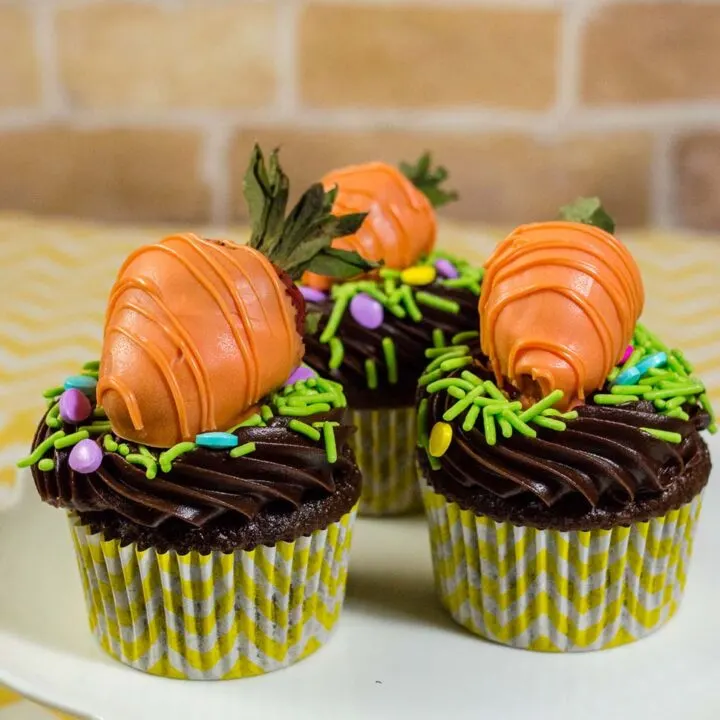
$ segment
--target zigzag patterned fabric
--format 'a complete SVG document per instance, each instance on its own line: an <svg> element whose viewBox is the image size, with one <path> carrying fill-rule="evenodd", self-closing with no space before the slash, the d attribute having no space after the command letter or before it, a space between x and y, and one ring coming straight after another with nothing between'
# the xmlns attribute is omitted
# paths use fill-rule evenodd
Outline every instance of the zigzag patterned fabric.
<svg viewBox="0 0 720 720"><path fill-rule="evenodd" d="M456 622L484 638L510 646L541 651L578 651L604 649L632 642L656 630L674 615L682 598L701 499L699 494L692 502L648 522L606 530L560 532L515 526L509 523L500 523L465 510L425 487L423 497L429 522L435 581L442 602Z"/></svg>
<svg viewBox="0 0 720 720"><path fill-rule="evenodd" d="M206 680L238 678L262 674L285 667L310 655L327 642L343 606L355 508L337 522L298 540L227 554L216 552L203 556L195 552L180 556L173 551L161 554L152 549L140 551L132 544L121 548L119 540L107 541L71 517L71 527L92 630L102 646L110 655L130 666L149 673L176 678Z"/></svg>
<svg viewBox="0 0 720 720"><path fill-rule="evenodd" d="M350 422L357 427L357 432L349 439L356 456L358 465L363 474L363 481L360 505L360 515L390 515L422 510L422 502L417 480L416 461L416 413L414 408L351 411Z"/></svg>

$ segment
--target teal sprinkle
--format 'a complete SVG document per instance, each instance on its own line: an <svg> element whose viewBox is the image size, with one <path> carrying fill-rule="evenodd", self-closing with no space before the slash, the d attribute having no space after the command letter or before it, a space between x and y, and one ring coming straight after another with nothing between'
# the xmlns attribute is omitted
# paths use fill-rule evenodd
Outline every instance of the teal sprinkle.
<svg viewBox="0 0 720 720"><path fill-rule="evenodd" d="M388 382L395 385L398 381L398 372L395 343L392 338L386 337L382 339L382 344L388 375Z"/></svg>
<svg viewBox="0 0 720 720"><path fill-rule="evenodd" d="M460 344L479 337L479 332L475 331L463 331L453 336L451 341L452 345Z"/></svg>
<svg viewBox="0 0 720 720"><path fill-rule="evenodd" d="M303 435L313 441L317 441L320 439L321 435L319 431L311 426L301 421L293 419L288 422L288 428L293 431Z"/></svg>
<svg viewBox="0 0 720 720"><path fill-rule="evenodd" d="M243 457L256 451L256 444L253 442L248 442L232 449L229 453L230 457L235 458Z"/></svg>
<svg viewBox="0 0 720 720"><path fill-rule="evenodd" d="M377 389L378 385L378 378L376 364L373 359L369 358L365 360L365 367L366 379L368 387L372 390Z"/></svg>
<svg viewBox="0 0 720 720"><path fill-rule="evenodd" d="M342 363L344 356L344 346L341 340L335 336L329 339L330 355L329 368L333 370L339 368Z"/></svg>
<svg viewBox="0 0 720 720"><path fill-rule="evenodd" d="M432 332L432 336L433 346L436 348L442 348L446 347L446 342L444 332L438 328L434 328Z"/></svg>

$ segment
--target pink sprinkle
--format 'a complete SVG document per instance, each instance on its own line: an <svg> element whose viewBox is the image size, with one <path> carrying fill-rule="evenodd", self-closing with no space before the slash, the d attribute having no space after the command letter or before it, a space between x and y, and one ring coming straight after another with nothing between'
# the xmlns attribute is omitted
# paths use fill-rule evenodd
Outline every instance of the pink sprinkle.
<svg viewBox="0 0 720 720"><path fill-rule="evenodd" d="M619 364L623 364L629 359L632 354L634 350L634 348L632 345L628 345L619 363Z"/></svg>

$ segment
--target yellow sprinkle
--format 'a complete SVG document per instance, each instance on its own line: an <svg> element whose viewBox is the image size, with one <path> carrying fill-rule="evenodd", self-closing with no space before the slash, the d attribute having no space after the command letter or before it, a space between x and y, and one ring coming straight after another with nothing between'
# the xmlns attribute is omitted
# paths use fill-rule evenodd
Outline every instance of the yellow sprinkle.
<svg viewBox="0 0 720 720"><path fill-rule="evenodd" d="M432 283L436 277L436 271L434 267L430 266L415 266L403 270L400 277L402 282L408 285L417 286L423 286Z"/></svg>
<svg viewBox="0 0 720 720"><path fill-rule="evenodd" d="M451 424L443 422L437 422L433 427L430 435L429 448L430 454L434 457L440 457L445 454L451 443L453 433Z"/></svg>

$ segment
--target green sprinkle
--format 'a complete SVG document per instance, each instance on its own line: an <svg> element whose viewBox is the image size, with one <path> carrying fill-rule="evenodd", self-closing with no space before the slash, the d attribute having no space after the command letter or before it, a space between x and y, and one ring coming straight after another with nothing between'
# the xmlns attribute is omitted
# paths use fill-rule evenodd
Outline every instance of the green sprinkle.
<svg viewBox="0 0 720 720"><path fill-rule="evenodd" d="M500 400L496 398L477 397L472 401L480 407L492 406L505 407L508 405L507 397Z"/></svg>
<svg viewBox="0 0 720 720"><path fill-rule="evenodd" d="M289 429L305 436L313 441L317 441L320 439L321 435L319 431L311 426L301 421L293 419L289 421L288 425Z"/></svg>
<svg viewBox="0 0 720 720"><path fill-rule="evenodd" d="M43 472L48 472L54 470L55 464L53 460L48 458L44 458L38 461L38 469Z"/></svg>
<svg viewBox="0 0 720 720"><path fill-rule="evenodd" d="M447 388L447 394L456 399L462 399L466 396L466 392L462 389L456 386L451 386Z"/></svg>
<svg viewBox="0 0 720 720"><path fill-rule="evenodd" d="M389 296L393 295L397 289L396 279L391 277L387 278L384 278L384 290L386 295Z"/></svg>
<svg viewBox="0 0 720 720"><path fill-rule="evenodd" d="M666 399L682 395L693 395L703 393L705 389L703 385L699 383L694 384L688 384L672 388L657 390L653 390L645 394L645 399L649 400L662 399Z"/></svg>
<svg viewBox="0 0 720 720"><path fill-rule="evenodd" d="M637 364L641 358L645 355L645 350L642 348L636 348L631 354L627 361L622 365L621 372Z"/></svg>
<svg viewBox="0 0 720 720"><path fill-rule="evenodd" d="M387 308L392 314L401 319L404 319L407 315L406 311L398 304L392 304L387 306Z"/></svg>
<svg viewBox="0 0 720 720"><path fill-rule="evenodd" d="M648 391L648 387L641 385L615 385L610 389L611 394L618 395L637 394L641 395Z"/></svg>
<svg viewBox="0 0 720 720"><path fill-rule="evenodd" d="M670 379L676 379L679 381L683 380L676 373L665 371L664 372L640 379L638 384L644 388L650 387Z"/></svg>
<svg viewBox="0 0 720 720"><path fill-rule="evenodd" d="M445 360L466 356L466 352L461 349L449 348L443 348L443 354L438 354L429 364L426 369L426 373L440 367Z"/></svg>
<svg viewBox="0 0 720 720"><path fill-rule="evenodd" d="M438 328L434 328L432 332L432 336L433 344L435 348L442 348L446 347L446 342L444 332Z"/></svg>
<svg viewBox="0 0 720 720"><path fill-rule="evenodd" d="M475 331L463 331L453 336L451 341L452 345L460 344L479 337L479 332Z"/></svg>
<svg viewBox="0 0 720 720"><path fill-rule="evenodd" d="M328 319L327 324L320 337L319 342L326 343L334 336L338 329L350 299L350 295L341 295L337 299L332 311Z"/></svg>
<svg viewBox="0 0 720 720"><path fill-rule="evenodd" d="M83 426L78 428L79 431L86 431L91 435L98 434L102 434L111 431L112 427L110 422L95 422L90 425Z"/></svg>
<svg viewBox="0 0 720 720"><path fill-rule="evenodd" d="M614 382L619 375L620 373L620 368L618 367L614 367L609 374L607 379L610 383Z"/></svg>
<svg viewBox="0 0 720 720"><path fill-rule="evenodd" d="M466 370L461 373L460 377L466 381L474 385L478 385L482 384L482 380L472 372Z"/></svg>
<svg viewBox="0 0 720 720"><path fill-rule="evenodd" d="M242 422L230 428L227 432L229 433L233 433L239 429L245 427L253 427L265 425L261 415L257 413L255 413L249 417Z"/></svg>
<svg viewBox="0 0 720 720"><path fill-rule="evenodd" d="M462 425L462 429L466 432L469 432L474 429L476 423L480 412L480 408L473 404L468 410Z"/></svg>
<svg viewBox="0 0 720 720"><path fill-rule="evenodd" d="M710 417L710 424L708 428L709 432L713 435L717 430L716 417L708 396L706 392L702 392L699 397L698 400L701 406Z"/></svg>
<svg viewBox="0 0 720 720"><path fill-rule="evenodd" d="M331 409L331 405L327 403L316 403L299 407L289 406L284 406L279 408L278 411L281 416L286 416L305 417L325 412L329 412Z"/></svg>
<svg viewBox="0 0 720 720"><path fill-rule="evenodd" d="M146 457L151 458L149 459L156 460L155 456L151 453L147 447L143 445L139 445L138 448L139 453Z"/></svg>
<svg viewBox="0 0 720 720"><path fill-rule="evenodd" d="M79 430L79 431L66 435L55 440L54 445L55 449L63 449L72 446L85 439L89 438L90 433L85 430Z"/></svg>
<svg viewBox="0 0 720 720"><path fill-rule="evenodd" d="M411 318L415 322L420 322L423 318L423 316L415 301L411 288L406 285L400 289L406 309Z"/></svg>
<svg viewBox="0 0 720 720"><path fill-rule="evenodd" d="M434 393L451 387L455 387L467 391L472 390L475 385L465 380L455 377L451 378L443 378L432 383L427 386L427 393Z"/></svg>
<svg viewBox="0 0 720 720"><path fill-rule="evenodd" d="M378 378L376 364L373 359L369 358L365 360L365 367L366 379L368 387L372 390L377 389L378 385Z"/></svg>
<svg viewBox="0 0 720 720"><path fill-rule="evenodd" d="M471 356L465 356L463 357L453 358L445 360L441 363L440 368L445 373L473 364L473 360Z"/></svg>
<svg viewBox="0 0 720 720"><path fill-rule="evenodd" d="M510 411L504 411L502 416L511 426L523 435L527 437L535 438L537 434L535 430L523 421L514 413Z"/></svg>
<svg viewBox="0 0 720 720"><path fill-rule="evenodd" d="M333 426L332 423L325 423L323 427L323 437L325 444L325 448L328 461L330 464L334 464L337 460L337 450Z"/></svg>
<svg viewBox="0 0 720 720"><path fill-rule="evenodd" d="M395 384L398 382L398 371L396 353L395 344L392 338L386 337L382 339L382 346L386 362L389 384Z"/></svg>
<svg viewBox="0 0 720 720"><path fill-rule="evenodd" d="M418 383L419 387L423 387L434 381L443 378L444 373L440 369L427 372L419 378Z"/></svg>
<svg viewBox="0 0 720 720"><path fill-rule="evenodd" d="M676 349L671 350L671 355L675 357L680 363L683 367L686 373L690 375L695 371L691 363L686 359L684 355L681 350Z"/></svg>
<svg viewBox="0 0 720 720"><path fill-rule="evenodd" d="M106 451L111 452L116 452L118 449L118 443L113 439L111 435L107 434L103 438L103 446Z"/></svg>
<svg viewBox="0 0 720 720"><path fill-rule="evenodd" d="M146 470L146 478L150 480L155 479L157 475L158 465L154 458L148 457L146 455L138 453L130 453L125 456L126 461L132 464L143 466Z"/></svg>
<svg viewBox="0 0 720 720"><path fill-rule="evenodd" d="M437 310L454 314L458 314L460 310L460 305L456 301L440 297L423 291L418 291L415 296L417 302L426 306Z"/></svg>
<svg viewBox="0 0 720 720"><path fill-rule="evenodd" d="M41 443L36 447L30 455L22 459L17 463L17 467L21 468L28 467L37 463L44 456L46 452L53 448L55 442L65 436L64 431L58 429L58 431L49 436Z"/></svg>
<svg viewBox="0 0 720 720"><path fill-rule="evenodd" d="M637 402L640 398L635 395L630 395L596 394L593 399L594 402L599 405L619 405L632 402Z"/></svg>
<svg viewBox="0 0 720 720"><path fill-rule="evenodd" d="M417 446L421 448L425 448L428 446L429 438L427 430L427 415L429 402L427 398L423 398L420 403L418 409L416 421L417 431Z"/></svg>
<svg viewBox="0 0 720 720"><path fill-rule="evenodd" d="M42 396L47 399L51 399L63 394L64 390L64 386L58 386L45 390L42 394Z"/></svg>
<svg viewBox="0 0 720 720"><path fill-rule="evenodd" d="M493 398L500 401L507 402L507 398L500 389L496 386L494 382L487 380L483 384L488 395Z"/></svg>
<svg viewBox="0 0 720 720"><path fill-rule="evenodd" d="M494 416L489 413L489 408L486 407L483 411L483 425L484 433L487 444L492 446L496 444L496 432Z"/></svg>
<svg viewBox="0 0 720 720"><path fill-rule="evenodd" d="M161 470L166 473L170 472L172 468L172 464L178 457L196 449L196 444L189 441L177 443L177 444L165 451L161 453L158 459Z"/></svg>
<svg viewBox="0 0 720 720"><path fill-rule="evenodd" d="M679 396L666 401L666 410L672 410L679 407L687 402L687 397L683 396Z"/></svg>
<svg viewBox="0 0 720 720"><path fill-rule="evenodd" d="M533 418L532 421L535 424L541 427L558 431L564 431L566 428L566 424L560 420L555 419L546 417L541 415Z"/></svg>
<svg viewBox="0 0 720 720"><path fill-rule="evenodd" d="M266 423L273 418L273 412L270 406L266 405L262 405L261 408L261 414L260 412L262 418Z"/></svg>
<svg viewBox="0 0 720 720"><path fill-rule="evenodd" d="M90 371L83 370L80 374L84 376L90 377L96 379L100 378L99 377L99 372L95 371Z"/></svg>
<svg viewBox="0 0 720 720"><path fill-rule="evenodd" d="M119 454L123 456L127 456L130 452L129 446L124 443L122 443L118 445L118 450Z"/></svg>
<svg viewBox="0 0 720 720"><path fill-rule="evenodd" d="M59 403L56 403L52 406L51 406L46 415L45 421L46 425L52 428L57 428L61 427L62 423L59 417L59 409L60 411Z"/></svg>
<svg viewBox="0 0 720 720"><path fill-rule="evenodd" d="M667 404L665 400L661 399L657 399L653 401L655 408L660 410L664 410Z"/></svg>
<svg viewBox="0 0 720 720"><path fill-rule="evenodd" d="M432 470L436 471L441 469L442 465L438 458L433 457L427 449L426 452L429 464Z"/></svg>
<svg viewBox="0 0 720 720"><path fill-rule="evenodd" d="M401 271L389 268L381 268L379 271L379 277L383 279L388 279L386 278L394 279L398 279L401 275Z"/></svg>
<svg viewBox="0 0 720 720"><path fill-rule="evenodd" d="M573 410L562 414L563 419L568 420L574 420L578 419L579 415L578 412Z"/></svg>
<svg viewBox="0 0 720 720"><path fill-rule="evenodd" d="M504 438L510 438L512 435L513 429L509 422L502 416L497 418L497 421L500 427L502 434Z"/></svg>
<svg viewBox="0 0 720 720"><path fill-rule="evenodd" d="M514 412L522 408L522 403L518 401L501 403L497 401L487 406L487 409L490 414L499 414L506 411Z"/></svg>
<svg viewBox="0 0 720 720"><path fill-rule="evenodd" d="M96 360L90 361L85 363L82 367L83 370L88 371L99 371L100 366L100 362Z"/></svg>
<svg viewBox="0 0 720 720"><path fill-rule="evenodd" d="M668 356L667 363L668 367L682 377L686 377L686 372L683 364L672 354Z"/></svg>
<svg viewBox="0 0 720 720"><path fill-rule="evenodd" d="M527 422L537 416L542 414L543 411L551 407L558 402L564 397L563 390L557 389L527 409L518 416L523 421Z"/></svg>
<svg viewBox="0 0 720 720"><path fill-rule="evenodd" d="M668 417L681 419L685 421L689 421L690 417L682 408L678 407L664 413Z"/></svg>
<svg viewBox="0 0 720 720"><path fill-rule="evenodd" d="M232 449L229 453L230 457L234 458L238 458L247 455L256 451L256 444L253 442L247 442Z"/></svg>
<svg viewBox="0 0 720 720"><path fill-rule="evenodd" d="M670 443L677 444L682 441L682 437L680 433L667 431L651 428L641 427L640 429L658 439Z"/></svg>
<svg viewBox="0 0 720 720"><path fill-rule="evenodd" d="M466 345L454 345L451 347L438 347L430 348L425 350L425 357L429 359L438 358L451 353L456 354L466 354L470 351L470 347Z"/></svg>
<svg viewBox="0 0 720 720"><path fill-rule="evenodd" d="M330 355L329 368L334 370L340 367L344 358L344 346L341 340L335 336L329 339Z"/></svg>
<svg viewBox="0 0 720 720"><path fill-rule="evenodd" d="M104 410L101 406L96 406L93 410L92 415L94 418L103 419L107 419L107 416Z"/></svg>
<svg viewBox="0 0 720 720"><path fill-rule="evenodd" d="M449 422L453 420L466 410L469 409L475 399L480 397L485 391L483 386L477 386L468 392L465 397L454 404L443 413L443 421Z"/></svg>
<svg viewBox="0 0 720 720"><path fill-rule="evenodd" d="M336 394L331 392L326 392L320 393L315 392L296 396L288 398L287 405L291 407L296 407L303 406L314 403L332 403L336 398Z"/></svg>

